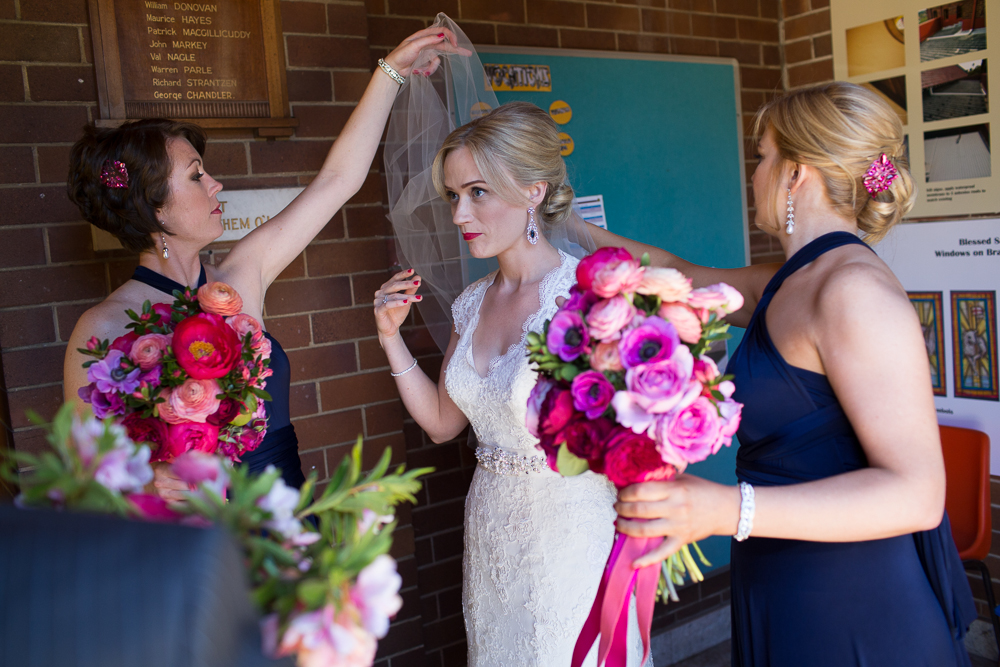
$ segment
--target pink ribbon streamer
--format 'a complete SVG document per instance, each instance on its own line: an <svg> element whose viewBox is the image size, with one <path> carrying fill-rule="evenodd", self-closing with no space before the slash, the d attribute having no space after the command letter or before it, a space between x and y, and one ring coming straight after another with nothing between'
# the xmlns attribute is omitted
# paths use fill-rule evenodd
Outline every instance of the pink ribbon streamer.
<svg viewBox="0 0 1000 667"><path fill-rule="evenodd" d="M631 564L638 558L659 546L664 537L637 538L617 533L616 540L604 571L594 604L575 645L571 667L580 667L599 634L598 667L626 667L627 651L628 603L634 589L637 602L637 619L644 650L641 664L645 664L650 652L650 633L657 586L659 578L659 563L634 570Z"/></svg>

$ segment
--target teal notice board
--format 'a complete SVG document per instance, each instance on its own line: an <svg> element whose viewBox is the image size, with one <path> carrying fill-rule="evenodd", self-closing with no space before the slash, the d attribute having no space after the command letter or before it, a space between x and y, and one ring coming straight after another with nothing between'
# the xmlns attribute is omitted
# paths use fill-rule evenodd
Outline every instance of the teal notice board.
<svg viewBox="0 0 1000 667"><path fill-rule="evenodd" d="M551 75L551 91L496 91L499 103L523 99L548 111L553 103L561 100L571 108L571 119L559 128L572 139L573 152L565 157L572 186L579 197L603 195L608 230L665 249L696 263L725 269L749 265L748 229L738 63L732 59L676 57L608 52L486 46L477 47L484 66L495 65L546 65ZM728 484L735 484L735 441L731 447L688 469L690 473ZM700 543L713 568L729 563L729 538L715 536ZM473 279L492 269L470 263L469 271ZM731 353L742 335L738 328L728 346Z"/></svg>

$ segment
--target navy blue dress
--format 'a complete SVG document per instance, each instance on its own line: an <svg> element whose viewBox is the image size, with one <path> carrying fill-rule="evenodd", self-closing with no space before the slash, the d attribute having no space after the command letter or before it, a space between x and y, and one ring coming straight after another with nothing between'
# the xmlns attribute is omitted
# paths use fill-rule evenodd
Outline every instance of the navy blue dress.
<svg viewBox="0 0 1000 667"><path fill-rule="evenodd" d="M264 404L269 418L267 434L258 448L242 457L242 462L247 465L251 473L259 473L271 464L281 470L283 479L289 485L299 489L305 480L298 452L298 443L290 417L289 402L290 380L290 362L280 343L265 331L272 348L269 367L274 373L267 381L266 388L273 400ZM174 290L184 290L184 286L143 266L138 266L131 278L171 295ZM198 287L206 283L205 269L202 265Z"/></svg>
<svg viewBox="0 0 1000 667"><path fill-rule="evenodd" d="M946 514L938 529L891 538L847 543L829 543L754 537L731 545L733 665L740 667L830 667L902 665L936 667L971 664L961 638L977 614ZM865 244L852 234L838 231L815 239L790 258L768 284L741 343L728 364L737 388L733 398L744 404L737 457L737 478L756 486L778 486L816 480L869 466L866 456L825 375L790 366L777 351L766 328L765 315L769 303L786 278L827 251L849 244Z"/></svg>

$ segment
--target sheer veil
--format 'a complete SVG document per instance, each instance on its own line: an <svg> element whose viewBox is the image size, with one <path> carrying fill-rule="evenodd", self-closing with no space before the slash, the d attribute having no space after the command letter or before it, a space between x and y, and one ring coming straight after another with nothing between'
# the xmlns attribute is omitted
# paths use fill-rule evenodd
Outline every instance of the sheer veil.
<svg viewBox="0 0 1000 667"><path fill-rule="evenodd" d="M453 224L449 205L438 195L432 183L431 168L435 155L450 132L498 106L496 95L487 83L481 60L464 32L445 14L439 13L433 26L451 29L457 38L458 45L473 52L469 57L425 50L413 67L422 70L435 56L440 58L441 64L432 76L410 75L396 97L388 126L384 151L390 219L393 225L400 262L415 269L430 293L418 306L421 317L439 348L445 351L452 331L451 304L468 283L467 251L458 228ZM574 214L574 218L545 235L553 245L580 258L595 248L583 220Z"/></svg>

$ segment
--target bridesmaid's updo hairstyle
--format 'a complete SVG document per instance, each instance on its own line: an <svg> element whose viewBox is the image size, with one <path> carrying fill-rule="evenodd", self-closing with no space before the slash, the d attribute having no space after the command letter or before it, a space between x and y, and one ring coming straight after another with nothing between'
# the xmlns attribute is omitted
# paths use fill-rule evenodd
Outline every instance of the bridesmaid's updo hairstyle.
<svg viewBox="0 0 1000 667"><path fill-rule="evenodd" d="M161 226L156 216L156 210L164 206L170 197L169 178L172 167L167 149L168 142L175 138L186 138L200 155L204 154L206 139L204 131L196 125L161 119L147 119L124 124L116 128L103 129L89 126L84 129L84 135L72 148L67 190L69 198L78 206L84 219L115 236L131 252L141 252L154 246L151 234L170 233ZM105 163L118 161L124 164L128 175L128 187L110 187L101 181Z"/></svg>
<svg viewBox="0 0 1000 667"><path fill-rule="evenodd" d="M855 218L868 243L876 243L911 210L917 195L904 152L904 137L899 116L875 93L852 83L834 82L792 92L765 104L758 112L753 125L754 145L768 128L772 128L778 151L785 160L813 167L822 175L829 200L836 210L843 215ZM865 189L863 179L870 166L883 153L890 158L899 173L888 189L873 196Z"/></svg>
<svg viewBox="0 0 1000 667"><path fill-rule="evenodd" d="M547 113L535 105L527 102L515 101L502 105L452 132L445 140L433 163L432 176L435 188L443 198L447 198L444 183L444 161L451 152L463 146L469 150L481 175L503 200L514 205L528 205L519 189L543 181L548 184L545 197L536 210L537 219L547 227L559 225L567 220L572 210L571 206L574 193L568 182L566 166L560 154L561 143L557 126Z"/></svg>

